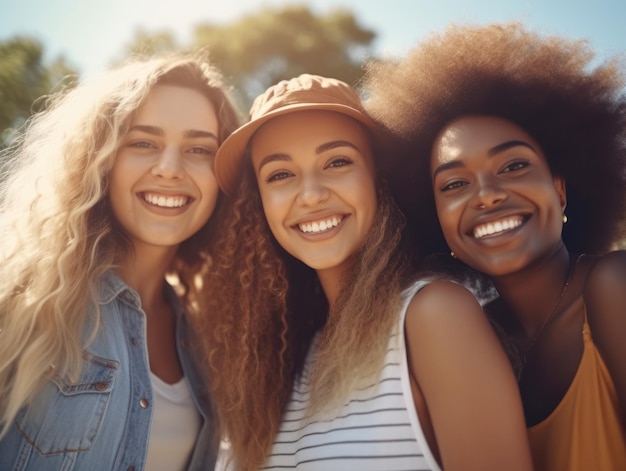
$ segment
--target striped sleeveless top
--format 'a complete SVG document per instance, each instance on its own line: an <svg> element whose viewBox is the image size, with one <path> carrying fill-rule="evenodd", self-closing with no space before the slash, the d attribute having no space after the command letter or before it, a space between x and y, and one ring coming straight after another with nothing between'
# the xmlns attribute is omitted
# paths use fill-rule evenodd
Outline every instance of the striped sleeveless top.
<svg viewBox="0 0 626 471"><path fill-rule="evenodd" d="M414 294L428 282L420 281L404 292L404 301L397 326L390 338L383 369L377 382L363 389L353 391L345 405L328 417L310 420L305 415L309 397L308 380L315 358L315 344L311 347L301 377L296 381L274 444L264 470L296 469L305 471L324 470L428 471L440 469L427 446L418 420L411 393L404 337L404 321L408 305Z"/></svg>

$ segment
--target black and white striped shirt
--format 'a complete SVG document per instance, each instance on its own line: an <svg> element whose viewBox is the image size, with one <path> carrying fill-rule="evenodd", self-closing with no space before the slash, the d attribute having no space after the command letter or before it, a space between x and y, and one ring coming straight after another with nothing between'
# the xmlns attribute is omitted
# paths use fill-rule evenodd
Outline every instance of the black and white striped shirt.
<svg viewBox="0 0 626 471"><path fill-rule="evenodd" d="M295 384L281 426L265 468L269 471L292 469L307 471L315 470L440 471L427 446L418 420L411 393L403 331L407 306L415 293L428 282L421 281L405 292L405 301L395 333L391 336L381 376L375 384L352 392L348 402L329 417L309 419L305 416L309 398L308 375L315 358L315 344L307 358L302 376Z"/></svg>

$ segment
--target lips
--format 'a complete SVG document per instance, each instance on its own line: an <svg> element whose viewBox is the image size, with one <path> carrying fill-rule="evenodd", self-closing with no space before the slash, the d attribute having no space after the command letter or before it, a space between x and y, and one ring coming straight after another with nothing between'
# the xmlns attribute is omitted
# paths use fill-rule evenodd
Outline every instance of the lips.
<svg viewBox="0 0 626 471"><path fill-rule="evenodd" d="M333 228L338 226L342 221L345 217L342 215L335 215L333 216L313 221L308 221L303 223L299 223L296 225L299 230L304 233L311 234L315 234L325 232Z"/></svg>
<svg viewBox="0 0 626 471"><path fill-rule="evenodd" d="M475 226L470 232L473 237L478 239L497 236L510 231L522 225L527 218L521 215L515 215L506 217Z"/></svg>
<svg viewBox="0 0 626 471"><path fill-rule="evenodd" d="M165 208L178 208L184 206L189 202L190 198L184 195L166 195L155 193L150 193L146 192L142 194L143 199L148 203L155 206Z"/></svg>

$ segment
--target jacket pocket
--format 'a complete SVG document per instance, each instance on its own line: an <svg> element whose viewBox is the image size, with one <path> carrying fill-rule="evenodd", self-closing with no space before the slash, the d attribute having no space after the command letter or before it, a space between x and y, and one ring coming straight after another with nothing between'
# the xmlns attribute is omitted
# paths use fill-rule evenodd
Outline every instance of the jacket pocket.
<svg viewBox="0 0 626 471"><path fill-rule="evenodd" d="M83 371L76 383L57 376L50 379L29 406L20 412L16 420L16 426L26 440L40 453L45 455L90 450L95 440L101 424L105 417L111 393L119 367L119 362L98 357L85 351Z"/></svg>

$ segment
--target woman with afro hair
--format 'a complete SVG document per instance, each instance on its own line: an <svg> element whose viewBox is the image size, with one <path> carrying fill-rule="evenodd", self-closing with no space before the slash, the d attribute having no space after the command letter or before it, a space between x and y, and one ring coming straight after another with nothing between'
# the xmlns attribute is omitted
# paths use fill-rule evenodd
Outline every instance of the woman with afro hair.
<svg viewBox="0 0 626 471"><path fill-rule="evenodd" d="M455 25L425 40L399 62L370 64L364 87L371 98L365 103L371 115L398 136L398 148L389 153L384 165L399 203L408 218L415 245L427 251L447 252L491 281L500 295L485 307L487 313L517 346L520 387L535 466L539 470L626 469L626 252L616 250L626 228L626 97L624 93L624 69L617 58L599 62L586 42L538 34L516 23L478 27ZM439 219L441 233L420 233L420 227L431 228L435 217Z"/></svg>

